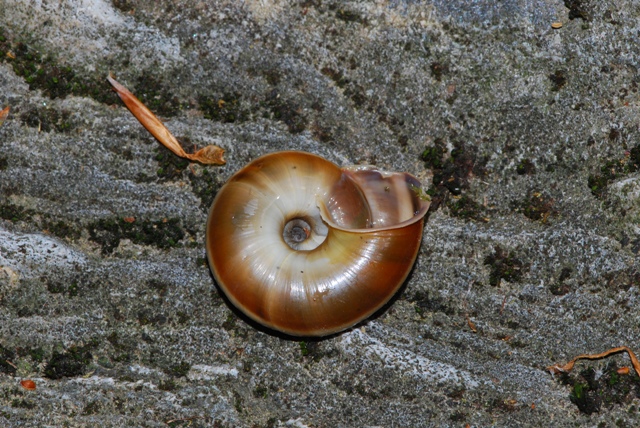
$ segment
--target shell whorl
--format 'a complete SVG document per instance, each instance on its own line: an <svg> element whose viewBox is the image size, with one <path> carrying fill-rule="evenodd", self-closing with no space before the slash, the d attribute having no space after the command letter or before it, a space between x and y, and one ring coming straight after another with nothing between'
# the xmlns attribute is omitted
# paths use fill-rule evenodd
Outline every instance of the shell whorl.
<svg viewBox="0 0 640 428"><path fill-rule="evenodd" d="M302 152L279 152L263 156L253 161L235 174L219 191L211 207L207 227L207 252L210 266L218 284L233 305L262 325L295 336L324 336L349 328L371 315L389 301L403 283L415 260L421 241L423 222L429 203L419 197L419 181L409 174L381 172L371 167L352 167L343 169L318 156Z"/></svg>

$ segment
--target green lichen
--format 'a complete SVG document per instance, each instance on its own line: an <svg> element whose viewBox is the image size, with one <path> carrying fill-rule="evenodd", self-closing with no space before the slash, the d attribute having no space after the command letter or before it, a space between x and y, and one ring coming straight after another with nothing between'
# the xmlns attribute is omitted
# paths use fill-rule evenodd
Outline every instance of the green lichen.
<svg viewBox="0 0 640 428"><path fill-rule="evenodd" d="M354 107L359 108L363 106L366 103L367 99L364 89L361 85L347 78L342 71L336 70L330 67L323 67L321 70L322 74L328 77L335 82L336 86L343 89L343 94L352 101Z"/></svg>
<svg viewBox="0 0 640 428"><path fill-rule="evenodd" d="M534 221L539 221L542 223L547 223L550 217L557 214L554 208L555 200L551 198L542 192L533 191L530 196L519 202L515 202L515 210L524 214L524 216Z"/></svg>
<svg viewBox="0 0 640 428"><path fill-rule="evenodd" d="M4 204L0 206L0 218L14 222L24 221L31 218L34 214L33 210L23 208L19 206L12 204Z"/></svg>
<svg viewBox="0 0 640 428"><path fill-rule="evenodd" d="M190 162L186 159L184 159L176 155L166 148L162 146L157 147L155 160L159 163L156 172L157 177L162 181L169 181L182 178L184 172L189 166ZM182 146L188 154L192 151L191 148Z"/></svg>
<svg viewBox="0 0 640 428"><path fill-rule="evenodd" d="M239 414L240 412L240 414L244 412L244 398L236 391L233 392L234 402L234 407Z"/></svg>
<svg viewBox="0 0 640 428"><path fill-rule="evenodd" d="M30 90L41 90L46 97L53 98L63 98L69 95L87 96L102 102L112 102L114 96L104 81L103 76L81 76L73 69L61 61L57 56L45 53L37 46L37 42L33 42L22 40L15 40L6 36L0 28L0 60L9 64L17 75L21 76L29 86Z"/></svg>
<svg viewBox="0 0 640 428"><path fill-rule="evenodd" d="M367 25L367 19L357 12L351 10L343 9L338 9L336 12L336 18L342 21L347 22L353 22L362 24Z"/></svg>
<svg viewBox="0 0 640 428"><path fill-rule="evenodd" d="M441 312L447 315L454 315L456 312L455 308L445 299L432 296L429 292L418 291L412 299L416 313L417 313L422 317L426 317L428 313Z"/></svg>
<svg viewBox="0 0 640 428"><path fill-rule="evenodd" d="M92 361L92 356L87 347L82 347L72 346L62 353L54 352L52 356L48 361L44 372L45 376L51 379L60 379L64 377L73 377L83 375L86 371L86 367Z"/></svg>
<svg viewBox="0 0 640 428"><path fill-rule="evenodd" d="M625 170L625 164L621 159L616 161L607 161L600 169L600 173L591 175L588 178L588 185L593 195L597 197L602 197L605 193L609 183L627 173Z"/></svg>
<svg viewBox="0 0 640 428"><path fill-rule="evenodd" d="M106 337L107 340L113 347L116 353L110 354L110 358L115 362L121 362L126 363L132 360L132 356L137 350L137 341L133 339L123 338L118 333L114 331Z"/></svg>
<svg viewBox="0 0 640 428"><path fill-rule="evenodd" d="M449 68L448 65L441 62L432 62L429 67L432 75L439 83L441 81L443 76L449 72Z"/></svg>
<svg viewBox="0 0 640 428"><path fill-rule="evenodd" d="M630 174L640 170L640 143L630 150L624 156L617 159L605 161L601 166L598 173L588 176L588 185L593 195L599 198L606 196L608 183L620 179Z"/></svg>
<svg viewBox="0 0 640 428"><path fill-rule="evenodd" d="M601 411L602 407L610 409L617 406L625 406L640 398L640 379L637 374L633 372L624 375L619 373L617 364L613 361L605 366L598 375L593 368L586 368L577 373L564 373L558 378L561 382L570 386L569 400L576 405L581 412L587 415Z"/></svg>
<svg viewBox="0 0 640 428"><path fill-rule="evenodd" d="M102 408L102 406L100 402L96 400L97 401L91 401L85 405L83 411L82 410L82 415L88 415L99 414Z"/></svg>
<svg viewBox="0 0 640 428"><path fill-rule="evenodd" d="M280 82L282 77L281 73L276 69L266 69L268 70L263 70L262 74L269 85L273 86L277 86Z"/></svg>
<svg viewBox="0 0 640 428"><path fill-rule="evenodd" d="M274 90L268 93L264 100L262 101L261 106L267 110L264 117L284 123L291 134L299 134L307 128L307 119L303 116L302 111L293 101L288 100L281 96L278 92Z"/></svg>
<svg viewBox="0 0 640 428"><path fill-rule="evenodd" d="M191 368L190 364L186 362L181 362L181 363L174 365L170 366L168 370L166 371L169 375L177 377L186 377Z"/></svg>
<svg viewBox="0 0 640 428"><path fill-rule="evenodd" d="M67 291L69 297L76 297L78 294L78 284L77 282L73 282L68 286Z"/></svg>
<svg viewBox="0 0 640 428"><path fill-rule="evenodd" d="M165 381L160 381L158 385L158 389L162 391L174 391L177 389L177 385L174 380L170 379Z"/></svg>
<svg viewBox="0 0 640 428"><path fill-rule="evenodd" d="M522 175L531 175L535 174L536 170L535 165L531 160L527 159L522 159L517 166L516 169L517 174Z"/></svg>
<svg viewBox="0 0 640 428"><path fill-rule="evenodd" d="M43 224L43 229L56 236L60 238L66 239L66 238L70 239L75 240L80 238L81 234L80 230L75 226L60 220L54 220L47 216L46 215Z"/></svg>
<svg viewBox="0 0 640 428"><path fill-rule="evenodd" d="M114 7L125 13L128 13L132 11L135 11L135 3L130 0L112 0Z"/></svg>
<svg viewBox="0 0 640 428"><path fill-rule="evenodd" d="M116 103L117 97L106 82L102 71L88 74L74 69L65 63L60 56L46 52L39 45L38 40L20 40L7 37L0 28L0 60L9 64L17 75L21 76L29 86L30 90L40 90L48 98L64 98L70 95L89 97L106 104ZM154 75L153 70L145 70L133 79L132 92L156 114L166 116L173 116L187 106L171 93L168 86ZM23 122L46 131L53 128L60 132L68 132L73 126L67 119L69 114L63 112L56 112L46 108L36 108L21 115ZM120 7L126 9L131 5L126 1L119 1ZM104 67L95 67L100 71Z"/></svg>
<svg viewBox="0 0 640 428"><path fill-rule="evenodd" d="M491 400L488 404L489 409L493 412L508 413L513 412L517 409L516 404L516 400L504 397L502 398L495 398Z"/></svg>
<svg viewBox="0 0 640 428"><path fill-rule="evenodd" d="M11 401L11 407L16 408L31 409L35 408L36 404L31 400L19 398L16 398Z"/></svg>
<svg viewBox="0 0 640 428"><path fill-rule="evenodd" d="M198 168L194 174L189 174L188 177L194 194L199 198L201 202L200 206L205 211L207 211L211 205L217 192L222 185L217 174L213 173L210 169L204 168ZM206 266L206 258L203 261Z"/></svg>
<svg viewBox="0 0 640 428"><path fill-rule="evenodd" d="M451 196L457 197L462 195L462 192L469 188L471 176L483 176L485 172L484 167L487 161L486 157L482 159L477 156L474 148L461 144L456 144L449 157L446 157L447 149L445 142L439 138L435 138L433 146L426 147L420 157L425 164L425 168L431 169L433 174L432 185L426 193L431 197L430 211L432 212L438 209L443 202L448 201ZM451 201L448 205L453 215L469 218L478 221L487 221L484 208L476 203L470 198L466 197Z"/></svg>
<svg viewBox="0 0 640 428"><path fill-rule="evenodd" d="M70 67L58 65L54 58L43 54L35 48L22 42L18 42L12 46L12 52L16 57L10 62L16 74L23 77L31 90L42 90L45 95L51 98L63 98L72 93L74 88L73 82L75 77L74 71Z"/></svg>
<svg viewBox="0 0 640 428"><path fill-rule="evenodd" d="M169 287L168 284L162 281L155 279L153 279L147 282L147 286L156 292L159 297L164 297L166 294Z"/></svg>
<svg viewBox="0 0 640 428"><path fill-rule="evenodd" d="M254 389L253 393L254 397L259 398L267 398L268 396L268 388L263 385L259 385Z"/></svg>
<svg viewBox="0 0 640 428"><path fill-rule="evenodd" d="M338 87L343 88L350 82L347 78L345 78L343 73L330 67L324 67L320 70L322 74L330 78Z"/></svg>
<svg viewBox="0 0 640 428"><path fill-rule="evenodd" d="M172 218L155 221L145 220L136 220L133 222L126 221L122 218L112 218L110 219L101 219L89 225L88 229L91 240L97 243L101 246L103 254L110 254L120 243L121 239L130 239L134 244L147 245L151 245L162 249L166 249L179 246L181 241L185 236L185 232L181 226L180 220L176 218Z"/></svg>
<svg viewBox="0 0 640 428"><path fill-rule="evenodd" d="M65 110L59 111L54 108L46 106L40 106L29 109L20 115L20 120L26 125L33 128L36 128L43 132L49 132L54 130L61 133L72 131L72 125L70 121L70 113Z"/></svg>
<svg viewBox="0 0 640 428"><path fill-rule="evenodd" d="M548 76L552 84L552 91L558 91L566 85L568 81L567 74L565 70L557 70Z"/></svg>
<svg viewBox="0 0 640 428"><path fill-rule="evenodd" d="M587 21L591 20L591 10L593 7L590 3L591 0L564 0L565 7L569 9L569 19L581 19Z"/></svg>
<svg viewBox="0 0 640 428"><path fill-rule="evenodd" d="M550 292L554 295L561 296L566 294L570 292L572 288L564 282L570 278L573 271L570 267L564 267L561 271L557 281L552 283L549 287Z"/></svg>
<svg viewBox="0 0 640 428"><path fill-rule="evenodd" d="M450 152L450 157L439 163L437 159L438 150L443 153L446 152L443 140L434 141L435 147L425 157L425 167L432 169L433 173L433 185L442 190L447 190L454 195L460 195L464 189L468 188L469 184L469 179L473 173L480 176L484 174L483 167L487 160L478 159L472 148L464 145L458 145Z"/></svg>
<svg viewBox="0 0 640 428"><path fill-rule="evenodd" d="M309 353L307 342L303 341L302 340L299 344L300 351L302 356L307 356Z"/></svg>
<svg viewBox="0 0 640 428"><path fill-rule="evenodd" d="M518 282L521 280L526 268L522 262L512 254L508 253L499 246L496 246L493 254L487 256L484 261L484 264L490 266L491 269L489 279L490 286L499 286L502 279L511 282Z"/></svg>
<svg viewBox="0 0 640 428"><path fill-rule="evenodd" d="M58 294L62 293L66 291L66 287L65 286L62 282L54 281L47 281L47 289L50 293L54 294Z"/></svg>
<svg viewBox="0 0 640 428"><path fill-rule="evenodd" d="M9 362L13 362L15 358L15 353L11 350L0 345L0 373L6 373L4 374L14 375L16 372L16 368Z"/></svg>
<svg viewBox="0 0 640 428"><path fill-rule="evenodd" d="M183 325L187 323L189 321L190 317L187 313L180 311L179 310L176 314L177 320L176 318L177 323Z"/></svg>
<svg viewBox="0 0 640 428"><path fill-rule="evenodd" d="M247 121L250 117L250 112L242 107L241 96L239 93L228 93L221 96L199 96L198 103L202 111L205 118L211 120L218 122L227 123L242 122Z"/></svg>
<svg viewBox="0 0 640 428"><path fill-rule="evenodd" d="M182 110L188 107L185 103L181 102L177 97L173 95L168 85L167 85L151 73L145 72L134 78L134 83L129 90L135 94L140 101L155 114L161 116L174 116Z"/></svg>
<svg viewBox="0 0 640 428"><path fill-rule="evenodd" d="M156 313L149 309L144 308L137 313L137 319L141 326L149 325L153 325L158 326L166 324L168 320L166 316L162 313Z"/></svg>
<svg viewBox="0 0 640 428"><path fill-rule="evenodd" d="M40 227L45 233L49 233L60 238L78 239L81 234L79 229L61 220L57 220L49 214L40 214L40 220L36 222L38 227ZM14 222L29 221L38 213L33 210L9 203L0 205L0 218Z"/></svg>
<svg viewBox="0 0 640 428"><path fill-rule="evenodd" d="M31 349L28 351L28 355L30 356L33 361L38 363L43 361L45 355L45 351L41 348L39 347L37 348Z"/></svg>
<svg viewBox="0 0 640 428"><path fill-rule="evenodd" d="M460 198L452 198L448 200L447 205L452 216L465 219L468 219L480 222L487 222L490 220L487 216L485 207L479 204L469 197L463 194Z"/></svg>
<svg viewBox="0 0 640 428"><path fill-rule="evenodd" d="M425 163L425 167L429 169L443 169L444 157L446 150L441 139L437 139L434 146L425 148L425 149L419 158Z"/></svg>
<svg viewBox="0 0 640 428"><path fill-rule="evenodd" d="M468 416L465 412L461 411L454 411L449 417L449 419L453 422L460 424L465 421L467 420Z"/></svg>

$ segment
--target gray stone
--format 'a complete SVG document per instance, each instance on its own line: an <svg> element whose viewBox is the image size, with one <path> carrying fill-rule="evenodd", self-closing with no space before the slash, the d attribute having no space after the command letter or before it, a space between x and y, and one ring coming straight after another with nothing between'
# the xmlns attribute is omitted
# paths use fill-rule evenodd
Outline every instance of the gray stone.
<svg viewBox="0 0 640 428"><path fill-rule="evenodd" d="M131 426L306 427L537 426L640 426L640 381L636 375L616 375L616 368L630 364L625 354L579 363L571 375L553 378L544 367L623 344L640 351L640 268L638 106L640 9L635 1L601 2L593 0L425 1L233 0L212 2L177 0L84 0L50 1L0 0L0 108L11 105L9 117L0 130L0 426ZM350 331L319 341L284 338L249 323L222 298L207 267L204 246L207 209L220 186L238 169L261 154L287 149L306 150L342 165L366 163L388 170L409 171L432 189L439 206L430 213L416 265L403 291L385 311ZM105 81L109 71L154 110L187 148L216 144L227 149L225 167L187 165L162 148L127 111ZM35 380L36 391L21 388L21 379Z"/></svg>

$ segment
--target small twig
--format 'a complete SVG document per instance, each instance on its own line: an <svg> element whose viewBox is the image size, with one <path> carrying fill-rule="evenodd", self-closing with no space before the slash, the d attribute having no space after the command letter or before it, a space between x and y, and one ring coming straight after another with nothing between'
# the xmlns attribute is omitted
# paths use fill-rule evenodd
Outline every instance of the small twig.
<svg viewBox="0 0 640 428"><path fill-rule="evenodd" d="M16 369L17 371L18 367L10 361L9 360L5 360L6 363L10 365L15 369Z"/></svg>
<svg viewBox="0 0 640 428"><path fill-rule="evenodd" d="M179 422L188 421L190 424L193 420L198 419L205 419L204 417L198 416L192 416L194 417L173 419L165 422L167 425L172 423Z"/></svg>
<svg viewBox="0 0 640 428"><path fill-rule="evenodd" d="M470 294L472 285L470 282L466 293L463 298L463 307L468 327L470 328L473 333L477 333L477 328L475 324L470 318L468 312L467 300L467 296Z"/></svg>
<svg viewBox="0 0 640 428"><path fill-rule="evenodd" d="M505 295L502 302L500 310L500 315L502 315L504 311L508 295Z"/></svg>
<svg viewBox="0 0 640 428"><path fill-rule="evenodd" d="M554 365L547 367L551 374L565 373L571 371L578 360L583 359L587 359L591 360L604 358L616 353L623 352L627 352L631 360L633 366L639 377L640 375L640 362L631 349L625 346L620 346L598 354L584 354L578 356L563 366L558 365Z"/></svg>

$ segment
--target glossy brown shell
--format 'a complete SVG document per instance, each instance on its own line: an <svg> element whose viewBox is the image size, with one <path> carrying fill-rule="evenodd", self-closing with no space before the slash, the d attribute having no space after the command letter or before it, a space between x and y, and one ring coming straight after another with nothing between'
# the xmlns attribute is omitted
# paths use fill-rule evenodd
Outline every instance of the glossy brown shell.
<svg viewBox="0 0 640 428"><path fill-rule="evenodd" d="M302 152L278 152L258 158L236 173L219 191L211 207L207 227L207 252L210 266L216 281L231 303L252 319L269 328L296 336L324 336L344 330L367 318L389 301L404 282L416 258L422 235L423 222L429 203L421 194L418 180L406 173L387 173L368 167L342 168L318 156ZM295 250L285 240L282 233L286 223L297 218L308 220L309 227L304 229L309 237Z"/></svg>

